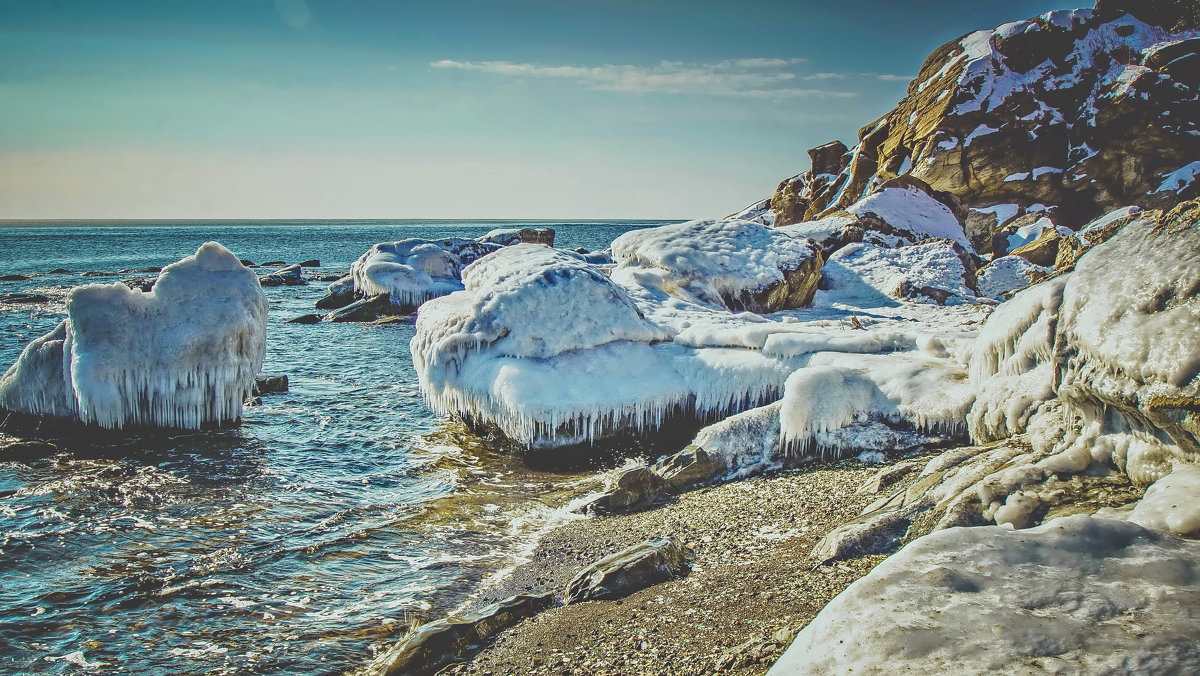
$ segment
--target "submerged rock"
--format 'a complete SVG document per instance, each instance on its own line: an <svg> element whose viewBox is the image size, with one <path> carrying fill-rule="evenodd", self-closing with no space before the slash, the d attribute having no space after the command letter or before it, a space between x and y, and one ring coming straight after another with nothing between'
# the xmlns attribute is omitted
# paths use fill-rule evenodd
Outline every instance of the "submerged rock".
<svg viewBox="0 0 1200 676"><path fill-rule="evenodd" d="M323 319L323 315L313 314L305 314L289 320L285 323L294 324L313 324L320 323Z"/></svg>
<svg viewBox="0 0 1200 676"><path fill-rule="evenodd" d="M321 267L321 262L317 259L311 259L296 264L303 268L316 267Z"/></svg>
<svg viewBox="0 0 1200 676"><path fill-rule="evenodd" d="M287 392L289 385L288 376L284 375L266 375L260 374L255 377L255 383L251 395L256 396L265 394L282 393Z"/></svg>
<svg viewBox="0 0 1200 676"><path fill-rule="evenodd" d="M386 318L411 314L412 308L408 306L399 306L393 303L388 294L379 294L379 295L355 301L328 314L325 318L329 322L370 322Z"/></svg>
<svg viewBox="0 0 1200 676"><path fill-rule="evenodd" d="M450 662L462 660L480 648L485 641L507 628L552 606L555 600L552 594L538 596L518 595L487 607L478 612L430 622L418 628L399 644L384 653L374 661L368 671L379 676L425 676L436 673Z"/></svg>
<svg viewBox="0 0 1200 676"><path fill-rule="evenodd" d="M568 584L564 593L564 602L568 604L584 601L621 598L641 589L685 575L688 571L693 557L692 552L673 537L663 537L638 544L598 560L577 574Z"/></svg>
<svg viewBox="0 0 1200 676"><path fill-rule="evenodd" d="M49 297L41 294L21 293L6 293L0 295L0 302L24 304L25 303L44 303L50 301Z"/></svg>

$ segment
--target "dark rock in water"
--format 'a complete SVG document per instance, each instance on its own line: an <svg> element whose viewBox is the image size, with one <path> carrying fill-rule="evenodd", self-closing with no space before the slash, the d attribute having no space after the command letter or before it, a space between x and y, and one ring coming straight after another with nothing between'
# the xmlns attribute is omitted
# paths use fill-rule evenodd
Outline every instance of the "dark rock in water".
<svg viewBox="0 0 1200 676"><path fill-rule="evenodd" d="M243 266L248 267L258 267L257 264L256 264L249 260L245 259L241 259L240 262Z"/></svg>
<svg viewBox="0 0 1200 676"><path fill-rule="evenodd" d="M125 285L130 288L144 292L150 292L157 280L157 277L147 277L145 278L126 280L122 282Z"/></svg>
<svg viewBox="0 0 1200 676"><path fill-rule="evenodd" d="M127 269L118 270L118 274L153 273L160 273L163 268L155 266L141 268Z"/></svg>
<svg viewBox="0 0 1200 676"><path fill-rule="evenodd" d="M681 577L686 573L693 558L691 550L683 546L676 538L668 536L647 541L598 560L577 574L568 584L564 593L564 601L568 604L582 601L620 598L652 585Z"/></svg>
<svg viewBox="0 0 1200 676"><path fill-rule="evenodd" d="M257 406L261 406L263 403L261 396L252 396L254 397L247 398L244 402L244 406L248 407Z"/></svg>
<svg viewBox="0 0 1200 676"><path fill-rule="evenodd" d="M315 314L306 314L287 321L284 323L295 324L315 324L321 322L323 318L321 315Z"/></svg>
<svg viewBox="0 0 1200 676"><path fill-rule="evenodd" d="M50 301L49 297L40 294L18 293L9 293L7 294L0 294L0 302L13 303L42 303Z"/></svg>
<svg viewBox="0 0 1200 676"><path fill-rule="evenodd" d="M585 506L584 510L601 514L621 514L644 510L677 494L673 486L649 468L642 466L627 470L619 475L613 487Z"/></svg>
<svg viewBox="0 0 1200 676"><path fill-rule="evenodd" d="M317 274L315 275L311 275L307 278L312 281L325 282L334 282L343 278L343 275L335 274Z"/></svg>
<svg viewBox="0 0 1200 676"><path fill-rule="evenodd" d="M354 287L353 278L348 275L335 280L328 288L326 296L316 301L315 306L319 309L335 309L347 306L355 301Z"/></svg>
<svg viewBox="0 0 1200 676"><path fill-rule="evenodd" d="M86 271L80 275L86 277L111 276L117 274L113 272L103 271Z"/></svg>
<svg viewBox="0 0 1200 676"><path fill-rule="evenodd" d="M0 446L0 459L9 461L34 459L49 456L61 450L57 445L47 442L34 440L19 440L12 443Z"/></svg>
<svg viewBox="0 0 1200 676"><path fill-rule="evenodd" d="M410 314L415 309L410 306L404 307L393 304L388 294L380 294L369 298L358 300L327 315L326 320L333 322L371 322L383 318Z"/></svg>
<svg viewBox="0 0 1200 676"><path fill-rule="evenodd" d="M312 259L297 263L301 268L308 267L319 267L322 265L318 259Z"/></svg>
<svg viewBox="0 0 1200 676"><path fill-rule="evenodd" d="M288 391L288 376L284 375L264 375L260 374L255 377L255 382L252 391L252 395L256 396L264 394L283 393Z"/></svg>
<svg viewBox="0 0 1200 676"><path fill-rule="evenodd" d="M285 261L270 261L259 265L262 267L272 267L285 266L287 265Z"/></svg>
<svg viewBox="0 0 1200 676"><path fill-rule="evenodd" d="M683 490L713 481L726 473L728 469L724 463L713 457L701 447L689 446L683 450L661 461L652 467L654 471L678 490Z"/></svg>
<svg viewBox="0 0 1200 676"><path fill-rule="evenodd" d="M69 274L71 271L64 268L55 268L55 269L48 271L47 275L48 274Z"/></svg>
<svg viewBox="0 0 1200 676"><path fill-rule="evenodd" d="M26 275L18 274L0 275L0 281L24 281L29 279L30 277Z"/></svg>
<svg viewBox="0 0 1200 676"><path fill-rule="evenodd" d="M518 595L487 607L479 612L435 621L421 626L395 647L385 653L374 662L369 672L386 676L424 676L433 674L452 661L464 659L480 648L482 643L501 631L541 612L554 604L553 594L537 596Z"/></svg>
<svg viewBox="0 0 1200 676"><path fill-rule="evenodd" d="M301 267L298 265L292 265L274 271L259 278L261 286L298 286L307 284L302 275Z"/></svg>

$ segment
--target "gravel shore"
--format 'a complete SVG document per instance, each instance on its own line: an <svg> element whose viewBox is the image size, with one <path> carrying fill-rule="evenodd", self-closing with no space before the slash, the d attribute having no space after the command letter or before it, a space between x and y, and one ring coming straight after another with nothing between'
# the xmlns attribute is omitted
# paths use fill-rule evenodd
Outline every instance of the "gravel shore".
<svg viewBox="0 0 1200 676"><path fill-rule="evenodd" d="M674 535L696 551L693 571L684 578L656 585L620 600L588 602L554 608L503 632L468 663L453 665L439 673L456 675L529 674L698 675L716 673L747 675L764 673L796 634L828 601L884 559L878 555L819 567L810 555L813 546L830 530L857 514L878 495L856 495L856 490L882 467L851 461L809 464L803 468L685 493L672 503L647 512L570 522L546 535L529 562L479 598L480 605L518 593L559 592L574 573L602 556L654 537Z"/></svg>

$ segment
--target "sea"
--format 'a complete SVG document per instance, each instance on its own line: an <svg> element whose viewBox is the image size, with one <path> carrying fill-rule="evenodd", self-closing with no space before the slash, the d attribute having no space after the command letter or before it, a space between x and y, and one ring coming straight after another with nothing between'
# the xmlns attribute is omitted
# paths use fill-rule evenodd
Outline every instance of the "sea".
<svg viewBox="0 0 1200 676"><path fill-rule="evenodd" d="M166 435L63 440L54 452L0 452L0 674L338 674L357 670L416 624L458 609L488 579L516 564L548 526L570 516L566 505L595 478L594 472L533 467L433 413L423 403L408 348L414 324L288 324L286 320L313 312L328 283L314 281L305 286L265 288L270 304L265 373L289 376L290 389L247 408L237 429ZM214 240L253 263L320 261L308 274L341 275L371 244L408 238L476 237L496 228L553 227L558 247L600 250L625 231L668 223L664 221L329 221L7 222L0 229L0 275L29 275L26 280L0 281L0 293L37 293L51 297L45 305L0 304L0 371L13 362L27 343L51 330L65 315L65 296L73 286L146 277L140 269L170 264ZM15 441L0 434L0 448Z"/></svg>

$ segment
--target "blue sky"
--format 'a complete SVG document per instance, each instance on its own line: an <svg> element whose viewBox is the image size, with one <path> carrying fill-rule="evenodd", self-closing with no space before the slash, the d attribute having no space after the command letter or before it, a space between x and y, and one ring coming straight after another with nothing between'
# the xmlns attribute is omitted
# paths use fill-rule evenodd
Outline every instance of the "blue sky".
<svg viewBox="0 0 1200 676"><path fill-rule="evenodd" d="M807 168L806 149L837 137L851 144L857 129L892 108L930 50L957 35L1065 6L1039 1L956 2L948 0L815 2L630 0L447 0L439 2L360 0L235 0L121 2L0 0L0 218L687 218L724 215L768 194L778 180Z"/></svg>

